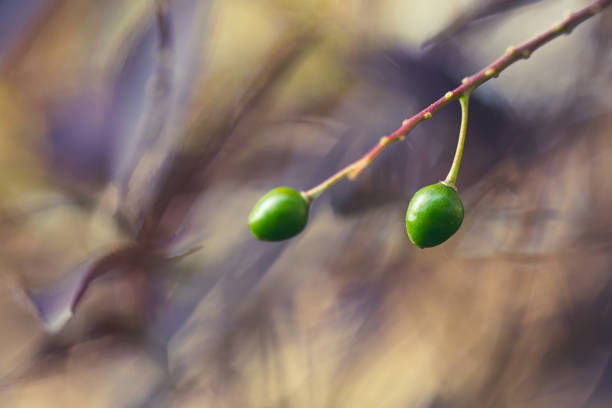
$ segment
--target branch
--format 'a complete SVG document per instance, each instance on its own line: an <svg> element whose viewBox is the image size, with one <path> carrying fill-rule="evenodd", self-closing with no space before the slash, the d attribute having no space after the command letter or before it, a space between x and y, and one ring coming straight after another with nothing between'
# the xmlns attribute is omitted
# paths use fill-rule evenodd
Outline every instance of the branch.
<svg viewBox="0 0 612 408"><path fill-rule="evenodd" d="M570 34L575 27L597 14L612 4L612 0L599 0L586 7L574 13L569 14L565 19L548 30L538 35L519 46L509 47L501 57L475 74L463 79L462 84L453 90L448 92L442 97L415 115L403 121L402 126L390 134L381 138L375 146L361 158L342 169L315 187L303 193L307 200L311 201L332 185L347 176L352 179L356 178L383 150L393 142L404 140L406 135L421 122L431 118L433 114L450 103L457 100L463 95L472 91L491 79L496 77L509 66L522 59L527 59L535 51L543 45L564 34Z"/></svg>
<svg viewBox="0 0 612 408"><path fill-rule="evenodd" d="M151 79L151 104L146 119L147 121L143 127L142 134L143 138L154 143L159 139L164 128L165 120L169 110L169 97L171 88L172 72L171 43L172 39L171 31L172 33L169 11L169 0L155 0L156 25L158 36L158 40L156 52L156 64L154 72Z"/></svg>
<svg viewBox="0 0 612 408"><path fill-rule="evenodd" d="M169 0L155 0L155 26L157 33L157 45L155 51L155 64L154 69L149 80L147 92L148 104L145 109L136 139L138 144L133 150L133 154L129 155L126 162L129 168L135 160L136 164L132 169L125 182L120 186L122 195L118 215L127 226L134 235L141 226L144 216L151 204L153 191L150 187L156 174L150 170L160 164L151 161L151 154L142 154L143 151L150 151L164 143L163 138L171 108L171 95L173 74L172 41L172 28L169 7Z"/></svg>

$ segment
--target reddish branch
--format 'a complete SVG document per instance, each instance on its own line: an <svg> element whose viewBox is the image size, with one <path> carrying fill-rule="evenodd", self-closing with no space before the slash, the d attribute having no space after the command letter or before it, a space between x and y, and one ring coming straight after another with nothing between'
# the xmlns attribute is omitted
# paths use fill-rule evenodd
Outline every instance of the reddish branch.
<svg viewBox="0 0 612 408"><path fill-rule="evenodd" d="M406 134L423 121L431 118L433 114L450 103L457 100L464 94L472 91L484 83L497 76L508 67L519 60L526 59L539 48L559 36L570 33L575 27L597 14L612 4L612 0L599 0L586 7L574 13L569 14L564 20L553 27L519 46L509 47L504 55L474 75L464 78L461 85L453 90L448 92L442 97L415 115L403 121L402 126L390 134L381 138L378 144L374 147L361 158L336 173L317 186L303 193L308 200L312 200L336 182L347 176L352 179L358 176L390 143L403 140Z"/></svg>

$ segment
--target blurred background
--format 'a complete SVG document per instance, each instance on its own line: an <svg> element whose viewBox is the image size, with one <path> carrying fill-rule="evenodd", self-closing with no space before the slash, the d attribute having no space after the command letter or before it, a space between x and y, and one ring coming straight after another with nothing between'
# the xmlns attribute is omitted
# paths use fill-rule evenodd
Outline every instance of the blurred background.
<svg viewBox="0 0 612 408"><path fill-rule="evenodd" d="M247 214L262 193L282 184L306 190L362 155L383 136L501 54L590 2L578 0L246 0L96 1L64 0L1 0L0 7L0 240L0 407L382 407L612 407L612 63L612 13L608 10L548 45L477 90L472 97L466 147L458 184L466 208L464 226L445 245L423 251L411 245L405 233L404 213L414 191L444 178L452 161L459 125L459 103L448 106L381 155L357 180L340 182L315 202L306 231L285 243L260 243L248 233Z"/></svg>

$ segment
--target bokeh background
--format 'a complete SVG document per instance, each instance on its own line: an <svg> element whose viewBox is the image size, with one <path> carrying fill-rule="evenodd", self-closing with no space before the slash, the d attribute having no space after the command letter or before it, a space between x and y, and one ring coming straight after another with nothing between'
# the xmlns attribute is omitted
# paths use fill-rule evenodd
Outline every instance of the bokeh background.
<svg viewBox="0 0 612 408"><path fill-rule="evenodd" d="M404 210L416 189L444 178L453 158L459 124L459 104L450 105L385 151L356 181L343 180L315 202L307 230L284 243L262 243L250 236L246 221L251 207L265 191L283 184L306 190L353 160L412 115L503 53L507 46L524 41L589 2L574 0L377 0L172 0L166 14L151 0L4 0L0 1L0 301L0 407L271 407L438 408L465 407L611 407L612 397L612 11L605 12L513 66L473 94L464 160L457 184L467 210L463 227L441 247L421 251L410 244L404 229ZM87 289L70 320L66 309L78 283L106 256L118 253Z"/></svg>

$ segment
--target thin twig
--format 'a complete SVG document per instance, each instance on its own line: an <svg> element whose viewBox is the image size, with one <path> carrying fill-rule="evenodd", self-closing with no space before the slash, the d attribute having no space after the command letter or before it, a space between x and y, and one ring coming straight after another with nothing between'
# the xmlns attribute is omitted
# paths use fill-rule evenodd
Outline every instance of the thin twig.
<svg viewBox="0 0 612 408"><path fill-rule="evenodd" d="M162 138L167 125L171 107L171 93L173 72L172 49L172 29L169 8L169 0L155 0L155 20L158 38L156 50L156 58L155 67L150 79L148 99L148 106L144 113L142 125L139 130L138 141L139 145L134 152L148 151L162 143ZM150 170L160 164L151 162L151 155L142 155L130 175L123 188L124 188L120 214L125 218L133 232L137 231L142 223L143 213L147 212L153 198L154 193L150 188L155 173Z"/></svg>
<svg viewBox="0 0 612 408"><path fill-rule="evenodd" d="M528 58L535 51L543 45L564 34L569 34L578 25L599 13L612 4L612 0L599 0L586 7L574 13L569 14L564 20L548 30L538 35L519 46L509 47L501 57L475 74L463 79L462 84L453 90L448 92L442 97L415 115L403 121L402 126L390 134L381 138L375 146L361 158L342 169L315 187L303 193L306 198L311 201L332 185L347 176L352 179L356 177L392 142L404 140L406 134L423 121L431 118L433 114L450 103L457 100L464 94L472 91L491 79L496 77L508 67L519 60Z"/></svg>
<svg viewBox="0 0 612 408"><path fill-rule="evenodd" d="M158 35L158 41L156 53L156 64L155 71L151 80L151 105L146 117L148 121L143 128L143 135L146 139L154 142L160 137L165 125L165 121L169 107L169 96L171 88L172 69L171 46L171 26L168 0L156 0L156 23Z"/></svg>

